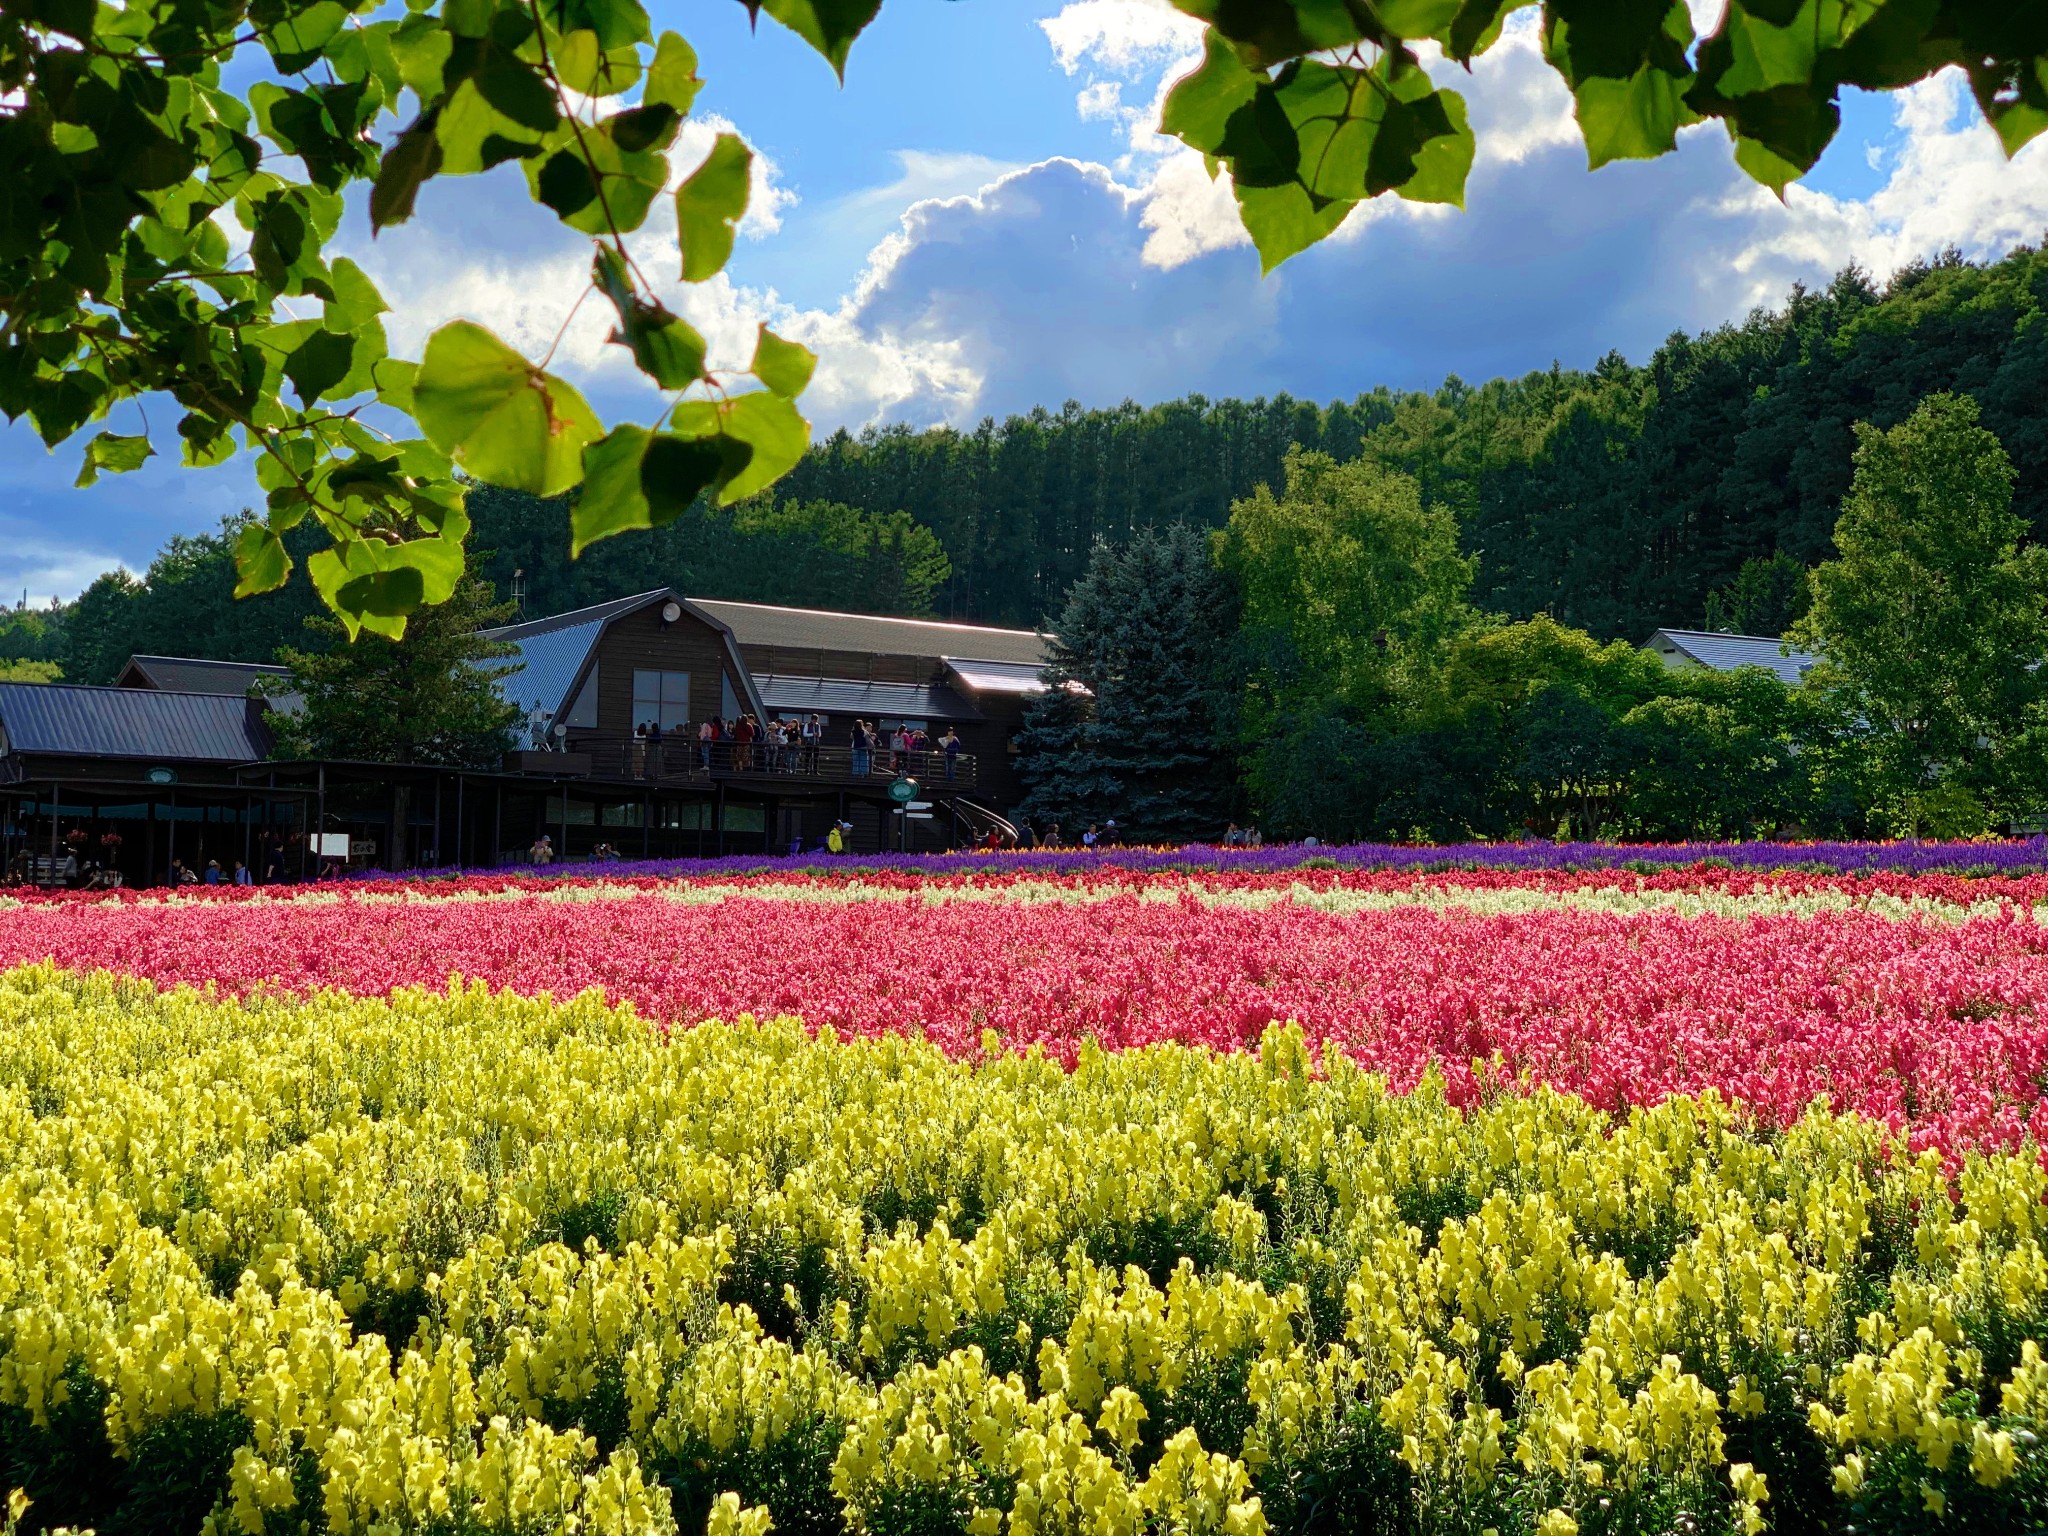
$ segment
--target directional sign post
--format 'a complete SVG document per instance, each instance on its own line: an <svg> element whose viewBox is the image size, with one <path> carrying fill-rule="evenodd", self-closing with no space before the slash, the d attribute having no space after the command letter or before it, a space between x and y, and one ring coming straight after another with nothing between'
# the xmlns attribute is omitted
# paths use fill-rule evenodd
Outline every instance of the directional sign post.
<svg viewBox="0 0 2048 1536"><path fill-rule="evenodd" d="M898 774L887 787L888 796L901 816L899 824L899 850L908 852L908 821L910 817L904 809L914 801L919 789L918 781L906 775Z"/></svg>

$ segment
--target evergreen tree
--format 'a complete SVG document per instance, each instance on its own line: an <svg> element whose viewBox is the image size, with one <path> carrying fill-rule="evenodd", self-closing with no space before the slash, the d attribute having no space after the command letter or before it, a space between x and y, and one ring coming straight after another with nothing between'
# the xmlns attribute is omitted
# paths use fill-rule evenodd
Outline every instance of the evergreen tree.
<svg viewBox="0 0 2048 1536"><path fill-rule="evenodd" d="M277 720L280 756L448 766L495 767L508 744L519 711L502 697L495 683L508 669L490 664L515 652L512 646L485 639L478 631L508 621L510 607L495 603L489 587L468 576L447 603L415 611L401 640L389 641L367 632L353 643L343 643L339 622L323 613L308 617L306 627L328 643L327 649L284 649L278 657L289 673L268 691L299 694L304 707Z"/></svg>
<svg viewBox="0 0 2048 1536"><path fill-rule="evenodd" d="M1732 582L1706 595L1705 626L1710 631L1769 637L1780 636L1805 615L1811 594L1806 570L1791 555L1781 552L1745 561Z"/></svg>
<svg viewBox="0 0 2048 1536"><path fill-rule="evenodd" d="M1121 548L1100 540L1062 609L1044 693L1027 713L1022 771L1030 788L1024 810L1035 818L1059 821L1068 832L1114 817L1129 840L1183 840L1215 835L1231 806L1232 770L1224 744L1231 691L1226 667L1235 620L1230 588L1211 562L1206 534L1183 523L1162 529L1142 528Z"/></svg>

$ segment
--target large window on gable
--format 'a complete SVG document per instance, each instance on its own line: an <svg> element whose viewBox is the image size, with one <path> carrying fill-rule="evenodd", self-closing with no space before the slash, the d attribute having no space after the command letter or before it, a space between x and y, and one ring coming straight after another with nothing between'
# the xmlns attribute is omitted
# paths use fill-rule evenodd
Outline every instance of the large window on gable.
<svg viewBox="0 0 2048 1536"><path fill-rule="evenodd" d="M688 723L690 674L686 672L635 669L633 673L633 722L635 727L657 724L665 731L675 730Z"/></svg>

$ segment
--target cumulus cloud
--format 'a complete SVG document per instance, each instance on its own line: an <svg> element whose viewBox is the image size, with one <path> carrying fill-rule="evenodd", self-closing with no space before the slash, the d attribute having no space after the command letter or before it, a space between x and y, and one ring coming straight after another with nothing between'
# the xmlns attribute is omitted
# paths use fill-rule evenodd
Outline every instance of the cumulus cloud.
<svg viewBox="0 0 2048 1536"><path fill-rule="evenodd" d="M1203 24L1162 0L1075 0L1039 23L1060 66L1069 76L1087 70L1129 75L1200 54Z"/></svg>
<svg viewBox="0 0 2048 1536"><path fill-rule="evenodd" d="M742 366L762 321L813 346L822 361L806 407L821 429L885 419L962 421L1040 404L1283 390L1323 398L1386 383L1422 387L1453 371L1473 377L1591 361L1612 347L1640 357L1673 329L1713 326L1856 261L1881 277L1950 244L1989 257L2048 227L2048 151L2036 146L2008 165L1952 75L1901 92L1882 186L1860 202L1794 186L1783 204L1740 174L1717 124L1686 130L1674 156L1588 173L1567 90L1542 60L1534 23L1521 17L1471 74L1437 60L1441 81L1466 93L1479 146L1464 212L1387 197L1361 207L1335 237L1261 280L1225 177L1210 178L1200 156L1153 131L1164 94L1195 57L1200 29L1162 0L1077 0L1041 23L1054 65L1079 82L1078 111L1126 124L1125 152L1107 165L1060 157L1021 167L944 151L901 152L895 180L839 199L834 213L882 232L836 306L798 307L732 273L700 285L665 284L664 297L710 337L715 365ZM378 276L405 292L405 324L418 334L456 312L484 320L536 355L553 343L588 261L587 245L569 240L543 251L435 250ZM602 305L591 301L562 334L555 361L598 391L638 388ZM757 235L772 231L794 198L766 157L757 162ZM644 270L664 281L677 267L673 232L658 222L632 243Z"/></svg>

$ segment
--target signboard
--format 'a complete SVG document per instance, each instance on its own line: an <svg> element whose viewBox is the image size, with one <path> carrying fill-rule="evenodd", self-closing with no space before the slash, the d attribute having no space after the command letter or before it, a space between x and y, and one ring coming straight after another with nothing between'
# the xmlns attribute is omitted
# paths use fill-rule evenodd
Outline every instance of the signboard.
<svg viewBox="0 0 2048 1536"><path fill-rule="evenodd" d="M350 839L347 833L324 833L315 835L313 851L316 857L327 858L348 858L350 851Z"/></svg>
<svg viewBox="0 0 2048 1536"><path fill-rule="evenodd" d="M377 842L373 839L350 838L348 842L348 856L352 858L373 858L377 851Z"/></svg>
<svg viewBox="0 0 2048 1536"><path fill-rule="evenodd" d="M912 812L921 811L928 811L932 809L932 802L921 800L911 800L905 804L905 809Z"/></svg>
<svg viewBox="0 0 2048 1536"><path fill-rule="evenodd" d="M177 783L177 775L175 771L166 767L153 767L146 772L146 781L155 785L168 785Z"/></svg>
<svg viewBox="0 0 2048 1536"><path fill-rule="evenodd" d="M933 820L933 815L929 812L919 812L911 811L905 813L905 820Z"/></svg>
<svg viewBox="0 0 2048 1536"><path fill-rule="evenodd" d="M887 791L891 799L899 805L906 804L916 796L919 786L915 779L899 776L891 781Z"/></svg>

